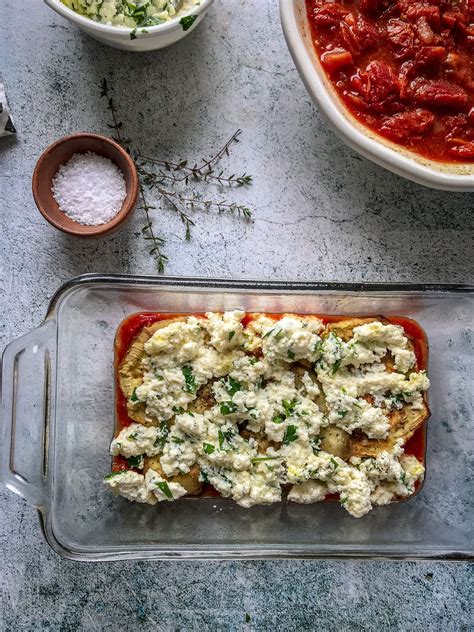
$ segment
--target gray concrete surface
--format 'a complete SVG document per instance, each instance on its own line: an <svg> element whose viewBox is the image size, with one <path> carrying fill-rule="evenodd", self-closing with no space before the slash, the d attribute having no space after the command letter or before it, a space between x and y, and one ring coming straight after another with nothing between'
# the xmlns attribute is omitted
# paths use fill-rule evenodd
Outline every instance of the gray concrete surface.
<svg viewBox="0 0 474 632"><path fill-rule="evenodd" d="M125 129L136 147L158 156L199 158L216 148L239 127L243 129L242 140L226 163L231 171L252 173L254 186L228 193L254 209L253 224L210 213L196 213L192 242L184 242L181 221L169 208L155 211L155 227L167 240L168 274L352 281L464 282L473 280L473 195L445 193L421 188L371 164L343 145L326 127L306 93L289 56L281 31L275 0L217 0L201 27L175 47L139 56L107 48L86 37L37 0L1 0L0 70L5 78L18 134L17 142L0 139L1 276L0 280L1 340L4 344L40 323L50 297L62 281L84 272L154 273L154 265L139 234L144 220L138 211L129 227L109 238L90 242L65 236L46 224L36 209L29 188L35 160L46 145L62 135L79 130L107 133L107 115L97 87L101 77L109 78ZM83 565L60 560L43 541L35 510L11 493L1 489L0 630L98 630L102 629L213 630L271 629L294 630L474 630L472 615L473 566L446 563L316 562L123 563Z"/></svg>

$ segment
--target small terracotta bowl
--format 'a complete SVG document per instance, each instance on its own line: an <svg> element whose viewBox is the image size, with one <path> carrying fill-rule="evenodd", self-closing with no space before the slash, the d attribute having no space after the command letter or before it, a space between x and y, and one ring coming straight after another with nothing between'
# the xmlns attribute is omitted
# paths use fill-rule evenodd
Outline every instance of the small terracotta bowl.
<svg viewBox="0 0 474 632"><path fill-rule="evenodd" d="M33 173L32 188L34 199L39 210L45 219L51 224L62 231L74 235L88 237L104 235L113 231L130 216L136 205L139 192L139 181L136 167L134 162L127 152L116 142L104 136L90 133L78 133L61 138L48 147L39 158ZM109 159L121 170L125 179L127 194L121 209L115 217L109 222L95 226L84 225L77 223L60 210L52 192L52 181L60 166L65 163L75 154L81 154L91 152Z"/></svg>

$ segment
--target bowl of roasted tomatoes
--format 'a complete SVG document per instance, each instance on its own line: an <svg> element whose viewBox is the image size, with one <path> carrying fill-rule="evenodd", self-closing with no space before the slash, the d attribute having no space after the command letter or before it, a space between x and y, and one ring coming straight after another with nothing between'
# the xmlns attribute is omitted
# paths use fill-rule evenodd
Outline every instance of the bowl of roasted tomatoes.
<svg viewBox="0 0 474 632"><path fill-rule="evenodd" d="M295 64L311 96L330 125L346 143L370 160L402 176L428 187L457 191L474 191L474 1L468 0L345 0L331 2L327 0L280 0L280 12L284 34Z"/></svg>

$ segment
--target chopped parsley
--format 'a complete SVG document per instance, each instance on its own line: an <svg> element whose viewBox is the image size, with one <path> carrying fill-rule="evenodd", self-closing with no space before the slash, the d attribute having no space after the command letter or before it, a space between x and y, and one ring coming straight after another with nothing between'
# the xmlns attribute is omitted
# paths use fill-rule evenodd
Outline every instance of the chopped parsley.
<svg viewBox="0 0 474 632"><path fill-rule="evenodd" d="M136 432L134 432L129 435L128 434L128 439L131 440L136 441L138 437L138 433Z"/></svg>
<svg viewBox="0 0 474 632"><path fill-rule="evenodd" d="M199 476L199 480L200 482L209 483L209 480L207 472L203 470L201 470Z"/></svg>
<svg viewBox="0 0 474 632"><path fill-rule="evenodd" d="M224 443L225 442L230 443L234 435L232 431L231 430L225 431L219 430L218 432L219 446L219 447L222 451Z"/></svg>
<svg viewBox="0 0 474 632"><path fill-rule="evenodd" d="M175 436L171 436L171 441L176 444L183 444L184 442L184 440L180 438Z"/></svg>
<svg viewBox="0 0 474 632"><path fill-rule="evenodd" d="M314 353L322 353L323 349L323 340L319 339L315 344L313 350Z"/></svg>
<svg viewBox="0 0 474 632"><path fill-rule="evenodd" d="M283 445L287 445L293 442L297 439L297 435L296 426L292 425L289 425L286 429L283 439Z"/></svg>
<svg viewBox="0 0 474 632"><path fill-rule="evenodd" d="M216 449L214 445L212 444L207 443L203 443L203 449L205 453L209 455L213 453L215 450Z"/></svg>
<svg viewBox="0 0 474 632"><path fill-rule="evenodd" d="M230 401L225 402L221 403L220 407L220 411L222 415L226 415L234 413L237 411L237 406L234 402Z"/></svg>
<svg viewBox="0 0 474 632"><path fill-rule="evenodd" d="M346 416L348 411L346 410L339 410L337 413L337 414L341 419L345 417Z"/></svg>
<svg viewBox="0 0 474 632"><path fill-rule="evenodd" d="M130 467L133 468L142 469L144 464L144 460L143 455L138 455L140 456L134 456L127 458L127 462Z"/></svg>
<svg viewBox="0 0 474 632"><path fill-rule="evenodd" d="M242 390L242 384L230 376L229 375L227 381L224 382L225 387L231 397L237 392L241 390Z"/></svg>
<svg viewBox="0 0 474 632"><path fill-rule="evenodd" d="M287 400L282 400L282 405L285 411L286 415L287 416L291 416L294 412L297 401L296 399L295 399L291 401L291 402Z"/></svg>
<svg viewBox="0 0 474 632"><path fill-rule="evenodd" d="M332 372L333 376L339 369L341 364L341 359L338 359L334 364L332 368Z"/></svg>
<svg viewBox="0 0 474 632"><path fill-rule="evenodd" d="M156 486L160 489L167 498L173 498L173 495L171 491L167 482L165 481L158 481L160 482L156 482Z"/></svg>
<svg viewBox="0 0 474 632"><path fill-rule="evenodd" d="M162 450L165 444L169 433L169 429L167 424L166 422L162 422L159 429L157 438L156 439L154 443L154 447L160 447Z"/></svg>
<svg viewBox="0 0 474 632"><path fill-rule="evenodd" d="M144 27L145 26L154 26L162 24L166 22L167 21L160 18L156 17L149 16L145 20L141 22L140 26ZM142 32L144 32L143 29Z"/></svg>
<svg viewBox="0 0 474 632"><path fill-rule="evenodd" d="M179 22L183 29L183 31L186 31L191 28L198 16L196 15L188 15L190 16L185 16L181 18Z"/></svg>
<svg viewBox="0 0 474 632"><path fill-rule="evenodd" d="M140 401L137 396L136 393L137 387L135 387L130 397L130 401L135 403Z"/></svg>
<svg viewBox="0 0 474 632"><path fill-rule="evenodd" d="M290 348L287 352L287 355L289 359L294 360L295 358L295 354Z"/></svg>
<svg viewBox="0 0 474 632"><path fill-rule="evenodd" d="M183 388L184 391L194 394L198 389L192 369L192 367L188 366L183 366L182 369L185 381L185 385Z"/></svg>
<svg viewBox="0 0 474 632"><path fill-rule="evenodd" d="M137 39L136 32L137 34L137 28L135 27L130 33L130 39L133 40Z"/></svg>
<svg viewBox="0 0 474 632"><path fill-rule="evenodd" d="M125 469L121 469L123 470L115 471L114 471L110 473L104 477L104 480L108 480L114 477L127 471L129 471Z"/></svg>
<svg viewBox="0 0 474 632"><path fill-rule="evenodd" d="M313 454L317 455L321 450L321 438L319 437L313 437L310 442L313 452Z"/></svg>
<svg viewBox="0 0 474 632"><path fill-rule="evenodd" d="M235 335L235 331L230 331L228 335L228 337L229 343Z"/></svg>
<svg viewBox="0 0 474 632"><path fill-rule="evenodd" d="M272 421L275 423L280 424L293 414L297 401L295 398L291 402L287 400L282 400L282 406L285 412L283 413L279 413L274 416Z"/></svg>
<svg viewBox="0 0 474 632"><path fill-rule="evenodd" d="M255 457L251 459L251 463L254 464L261 462L269 461L273 460L277 460L281 459L281 457L275 456L269 456L265 457Z"/></svg>
<svg viewBox="0 0 474 632"><path fill-rule="evenodd" d="M176 414L183 414L185 412L183 408L182 407L174 406L173 405L172 411Z"/></svg>
<svg viewBox="0 0 474 632"><path fill-rule="evenodd" d="M339 466L339 464L332 456L330 460L334 467L334 469L337 469Z"/></svg>

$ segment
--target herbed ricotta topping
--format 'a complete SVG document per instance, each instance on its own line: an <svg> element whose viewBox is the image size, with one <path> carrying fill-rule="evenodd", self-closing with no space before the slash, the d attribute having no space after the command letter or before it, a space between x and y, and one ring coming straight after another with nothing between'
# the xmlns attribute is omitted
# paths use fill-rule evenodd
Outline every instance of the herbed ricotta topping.
<svg viewBox="0 0 474 632"><path fill-rule="evenodd" d="M282 486L292 485L287 500L302 503L319 502L329 494L339 494L341 504L352 516L361 517L375 505L411 495L425 470L414 456L404 455L401 442L375 458L353 458L346 461L320 448L321 430L328 426L336 426L350 434L357 430L376 440L388 437L390 413L407 405L415 409L423 405L422 393L430 385L425 373L416 371L416 360L403 329L398 326L376 322L354 327L352 339L345 341L327 330L319 318L285 315L278 320L257 314L245 328L242 323L244 311L208 313L205 318L188 317L159 328L145 344L143 363L143 383L135 389L130 404L145 403L147 416L156 421L156 426L132 425L122 430L111 444L111 454L131 457L158 457L165 477L185 475L198 466L202 481L211 483L224 497L230 497L243 507L276 502L282 499ZM187 492L181 485L166 480L145 466L145 475L130 471L112 475L105 480L114 491L131 500L150 502L178 499ZM204 406L200 405L203 386L207 389ZM391 356L393 368L383 362Z"/></svg>
<svg viewBox="0 0 474 632"><path fill-rule="evenodd" d="M105 477L104 482L116 493L131 501L154 505L158 502L175 500L185 495L187 490L178 483L172 482L163 479L155 470L149 469L145 475L140 474L130 470L128 471L114 472Z"/></svg>
<svg viewBox="0 0 474 632"><path fill-rule="evenodd" d="M137 28L143 28L162 24L189 11L191 8L200 4L200 0L184 0L178 11L176 7L177 3L173 0L135 0L131 2L127 0L60 0L63 4L76 12L97 22L119 27Z"/></svg>

